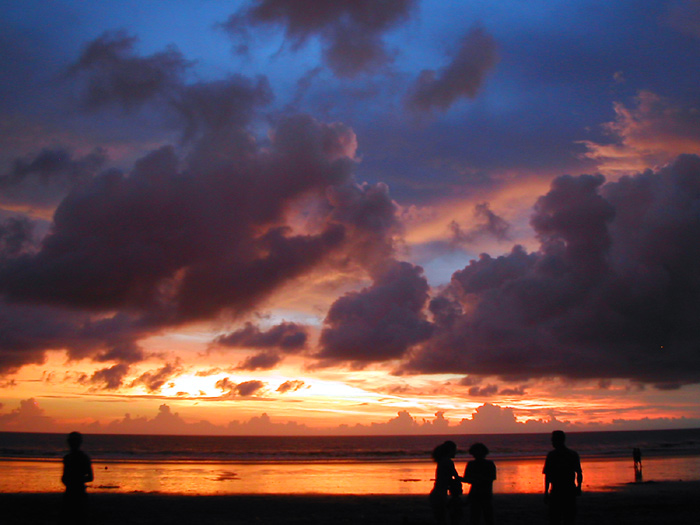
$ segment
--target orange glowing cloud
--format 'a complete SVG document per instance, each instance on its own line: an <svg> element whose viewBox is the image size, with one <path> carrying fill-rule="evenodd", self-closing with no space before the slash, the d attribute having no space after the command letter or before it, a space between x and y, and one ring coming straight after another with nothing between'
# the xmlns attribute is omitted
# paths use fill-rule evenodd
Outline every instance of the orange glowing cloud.
<svg viewBox="0 0 700 525"><path fill-rule="evenodd" d="M609 144L600 144L587 141L583 142L589 150L584 156L598 161L598 168L601 173L611 176L617 176L641 171L670 162L677 155L685 153L700 153L700 113L697 107L685 107L675 104L670 100L648 91L641 91L635 99L635 107L630 108L619 102L614 104L616 119L603 126L615 141Z"/></svg>

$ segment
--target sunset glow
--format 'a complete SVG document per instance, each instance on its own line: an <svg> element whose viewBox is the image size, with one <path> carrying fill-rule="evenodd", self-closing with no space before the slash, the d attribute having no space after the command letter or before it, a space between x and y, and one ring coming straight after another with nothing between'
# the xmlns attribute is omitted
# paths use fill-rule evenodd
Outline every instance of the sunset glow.
<svg viewBox="0 0 700 525"><path fill-rule="evenodd" d="M687 72L699 70L698 10L688 2L659 2L642 14L633 2L595 3L596 20L585 20L586 2L506 8L487 2L369 2L340 2L311 16L302 8L275 8L280 0L183 1L167 8L157 2L27 2L2 2L0 129L0 431L246 435L421 434L546 432L556 427L574 431L700 427L700 119L697 81Z"/></svg>

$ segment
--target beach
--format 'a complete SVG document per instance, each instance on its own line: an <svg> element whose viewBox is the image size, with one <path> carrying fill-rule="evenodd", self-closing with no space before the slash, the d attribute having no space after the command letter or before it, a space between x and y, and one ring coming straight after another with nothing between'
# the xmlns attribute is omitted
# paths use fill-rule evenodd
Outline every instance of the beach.
<svg viewBox="0 0 700 525"><path fill-rule="evenodd" d="M426 496L320 495L263 495L185 496L140 493L130 494L99 494L90 494L89 523L93 525L114 525L128 523L132 525L183 525L199 523L213 525L237 523L302 524L429 525L433 522ZM697 496L700 492L700 482L649 482L619 486L607 492L584 493L579 500L578 524L639 525L665 523L696 525L698 520ZM0 494L3 524L16 525L54 524L58 521L61 493L23 494ZM494 499L497 523L501 525L546 523L546 509L541 494L495 494Z"/></svg>

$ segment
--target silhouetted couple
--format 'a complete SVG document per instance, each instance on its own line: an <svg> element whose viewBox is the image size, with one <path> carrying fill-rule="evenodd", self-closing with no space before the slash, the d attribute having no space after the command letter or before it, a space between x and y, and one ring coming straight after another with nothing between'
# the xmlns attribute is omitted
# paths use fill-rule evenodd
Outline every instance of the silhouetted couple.
<svg viewBox="0 0 700 525"><path fill-rule="evenodd" d="M430 494L430 500L437 523L443 525L449 523L456 525L462 521L462 511L461 500L462 488L461 483L465 482L471 485L468 500L470 507L470 525L479 524L482 514L487 525L493 525L492 486L496 477L496 468L494 463L486 458L489 452L487 447L481 443L476 443L470 447L469 452L475 459L468 462L463 477L459 477L453 462L458 447L451 441L447 441L434 449L432 456L437 465L436 470L434 487Z"/></svg>
<svg viewBox="0 0 700 525"><path fill-rule="evenodd" d="M547 455L543 471L545 478L545 485L544 489L545 501L549 506L549 517L550 525L571 525L575 522L576 508L576 499L581 493L581 487L583 478L579 455L574 451L565 446L565 432L558 430L552 433L551 439L554 450L550 451Z"/></svg>
<svg viewBox="0 0 700 525"><path fill-rule="evenodd" d="M94 477L90 457L80 449L82 442L82 435L78 432L73 432L68 435L67 441L70 451L63 457L63 472L61 480L65 487L61 512L61 524L86 524L86 519L87 502L86 483L93 481Z"/></svg>

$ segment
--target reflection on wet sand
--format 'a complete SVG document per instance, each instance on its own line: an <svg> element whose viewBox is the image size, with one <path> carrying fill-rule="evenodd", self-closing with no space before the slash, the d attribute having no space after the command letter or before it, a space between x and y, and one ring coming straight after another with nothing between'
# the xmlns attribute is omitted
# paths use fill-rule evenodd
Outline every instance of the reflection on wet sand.
<svg viewBox="0 0 700 525"><path fill-rule="evenodd" d="M154 492L166 494L214 495L219 494L403 494L427 495L433 484L435 465L430 461L370 463L338 462L333 464L333 476L328 476L328 464L314 463L194 463L119 462L109 463L94 461L95 481L89 492ZM0 461L0 492L60 492L61 461L13 461ZM544 458L516 460L493 457L498 465L498 479L494 484L494 493L541 493L543 486L542 466ZM582 465L585 472L583 491L602 491L614 486L634 482L634 468L629 458L600 459L582 459ZM644 458L644 477L646 481L700 480L700 456ZM455 461L458 470L463 470L467 458L458 456Z"/></svg>

